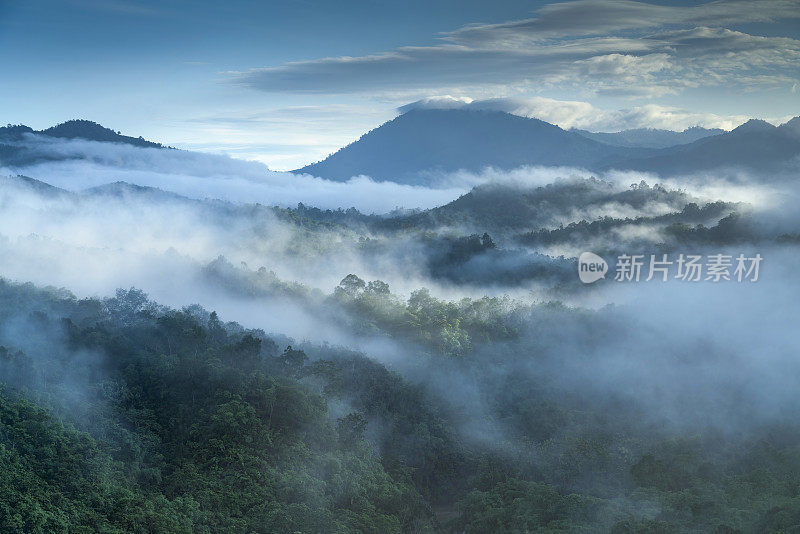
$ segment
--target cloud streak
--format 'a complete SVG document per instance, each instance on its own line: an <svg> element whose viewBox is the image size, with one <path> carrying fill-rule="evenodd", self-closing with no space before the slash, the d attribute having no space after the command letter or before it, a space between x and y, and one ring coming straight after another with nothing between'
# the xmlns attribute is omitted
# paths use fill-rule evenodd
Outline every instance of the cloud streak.
<svg viewBox="0 0 800 534"><path fill-rule="evenodd" d="M517 86L523 89L542 86L587 90L595 94L628 97L657 97L704 85L732 84L740 87L785 85L789 87L798 80L792 67L800 57L800 41L786 37L763 37L720 28L718 25L800 19L800 4L794 1L766 2L717 1L693 7L662 6L620 0L581 0L545 6L536 18L491 25L468 26L444 35L440 44L429 46L406 46L379 53L355 57L327 57L231 73L234 82L266 92L351 93L439 88Z"/></svg>
<svg viewBox="0 0 800 534"><path fill-rule="evenodd" d="M658 5L627 0L577 0L546 5L537 12L537 17L498 24L470 25L445 35L447 40L465 45L504 48L524 46L544 40L580 35L597 35L624 30L654 28L669 25L715 25L757 22L774 22L778 20L800 18L800 4L793 0L784 0L765 2L738 0L719 0L695 6Z"/></svg>

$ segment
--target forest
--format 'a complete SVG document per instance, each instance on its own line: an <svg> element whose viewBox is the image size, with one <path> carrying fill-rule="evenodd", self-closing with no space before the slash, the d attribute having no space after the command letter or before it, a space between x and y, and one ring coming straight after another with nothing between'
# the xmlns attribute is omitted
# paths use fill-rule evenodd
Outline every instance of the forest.
<svg viewBox="0 0 800 534"><path fill-rule="evenodd" d="M0 0L0 534L800 534L800 23L800 0L436 0L325 2L310 0Z"/></svg>
<svg viewBox="0 0 800 534"><path fill-rule="evenodd" d="M689 532L788 531L800 520L796 481L800 473L800 438L792 414L754 422L739 399L683 398L683 391L657 399L658 403L713 402L721 411L711 427L666 422L645 404L630 402L638 393L573 388L563 377L575 372L573 366L593 366L590 354L571 354L556 325L568 323L585 334L573 342L615 343L608 333L621 317L552 303L524 305L493 297L455 302L438 299L421 289L405 300L389 292L388 284L348 275L324 300L349 311L361 331L379 331L410 346L401 372L347 348L303 342L247 328L196 305L179 310L159 305L138 289L118 290L113 298L79 298L65 290L4 282L0 286L0 361L4 384L0 398L2 485L0 528L5 532L575 532Z"/></svg>
<svg viewBox="0 0 800 534"><path fill-rule="evenodd" d="M640 180L629 185L593 176L564 177L543 185L521 183L516 177L482 184L442 206L369 215L361 211L195 199L156 188L117 182L76 192L19 174L3 178L0 301L0 532L308 532L312 533L739 532L792 532L800 522L800 435L794 314L797 283L789 270L799 246L790 206L757 204ZM760 282L620 284L611 276L587 286L575 276L577 250L588 248L608 259L623 253L756 252L766 257Z"/></svg>

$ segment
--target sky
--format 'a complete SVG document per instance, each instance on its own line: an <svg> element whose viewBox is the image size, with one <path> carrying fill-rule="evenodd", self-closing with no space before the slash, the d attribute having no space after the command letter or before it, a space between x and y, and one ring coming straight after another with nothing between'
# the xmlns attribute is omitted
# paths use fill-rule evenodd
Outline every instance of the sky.
<svg viewBox="0 0 800 534"><path fill-rule="evenodd" d="M637 2L626 0L576 0L564 2L479 1L465 0L391 2L386 0L325 2L312 0L242 1L0 0L0 124L26 124L38 130L76 117L93 120L113 129L178 147L261 161L276 170L289 170L317 161L411 106L453 107L466 103L538 118L566 127L611 132L633 127L680 129L695 125L731 128L754 116L778 123L800 114L800 0L685 2Z"/></svg>

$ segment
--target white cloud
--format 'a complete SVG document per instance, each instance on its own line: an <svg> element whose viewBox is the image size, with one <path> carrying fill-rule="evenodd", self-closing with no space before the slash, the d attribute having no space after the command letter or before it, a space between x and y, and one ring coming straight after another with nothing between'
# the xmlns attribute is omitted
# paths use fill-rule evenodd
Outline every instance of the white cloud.
<svg viewBox="0 0 800 534"><path fill-rule="evenodd" d="M297 169L309 163L323 159L343 146L355 140L366 131L391 118L391 113L381 106L336 104L295 105L269 109L252 108L224 109L187 120L189 127L181 140L174 145L201 152L224 153L238 158L261 161L274 169L286 170Z"/></svg>
<svg viewBox="0 0 800 534"><path fill-rule="evenodd" d="M356 176L345 182L335 182L311 176L271 171L261 163L234 159L224 156L176 150L141 148L127 145L77 140L52 140L32 135L30 141L38 152L58 158L71 158L65 160L47 161L23 167L0 170L4 174L23 174L72 191L120 181L162 189L193 198L209 198L292 207L301 202L322 208L355 208L368 213L384 213L398 207L411 208L426 208L443 204L458 197L469 189L469 184L456 184L436 189L427 187L403 185L390 182L376 182L366 176Z"/></svg>
<svg viewBox="0 0 800 534"><path fill-rule="evenodd" d="M719 0L695 6L658 5L627 0L578 0L547 5L537 11L537 17L498 24L473 25L445 34L446 38L453 42L472 46L505 48L525 46L547 39L553 39L579 35L599 35L623 30L656 28L668 25L716 25L755 22L772 22L783 19L800 19L800 4L794 0L753 1L749 0Z"/></svg>
<svg viewBox="0 0 800 534"><path fill-rule="evenodd" d="M466 105L472 103L473 99L466 97L454 97L450 95L444 95L442 96L435 96L427 97L399 107L398 111L402 113L416 109L457 109L462 108Z"/></svg>
<svg viewBox="0 0 800 534"><path fill-rule="evenodd" d="M444 35L444 43L432 46L408 46L362 57L328 57L233 73L236 82L262 91L324 93L370 93L408 89L433 89L454 94L465 86L500 87L516 84L530 89L543 86L628 97L651 97L678 93L688 87L725 85L729 87L771 86L797 81L796 65L800 57L800 41L784 37L762 37L717 27L721 24L800 19L800 3L790 0L771 2L718 1L691 7L661 6L625 0L580 0L545 6L535 18L492 25L469 26Z"/></svg>
<svg viewBox="0 0 800 534"><path fill-rule="evenodd" d="M543 120L567 129L574 128L596 131L605 131L610 132L636 128L653 128L680 131L693 126L702 126L708 128L720 128L729 130L747 121L750 117L743 115L723 116L710 113L699 113L662 105L650 104L618 110L607 110L598 108L587 102L558 100L542 97L518 98L500 98L472 100L466 97L460 100L449 99L440 97L433 97L408 104L399 108L401 112L419 108L435 108L440 101L444 108L481 109L507 112L516 115ZM771 121L777 124L786 119L782 117Z"/></svg>

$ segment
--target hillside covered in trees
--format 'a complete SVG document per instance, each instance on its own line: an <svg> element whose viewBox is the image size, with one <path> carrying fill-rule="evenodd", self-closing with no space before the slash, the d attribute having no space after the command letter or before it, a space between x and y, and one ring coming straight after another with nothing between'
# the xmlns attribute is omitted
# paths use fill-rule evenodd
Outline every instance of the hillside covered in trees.
<svg viewBox="0 0 800 534"><path fill-rule="evenodd" d="M797 429L787 420L741 429L734 438L721 428L700 432L661 426L634 406L609 398L597 405L590 394L555 385L546 371L519 373L528 359L478 342L453 360L444 355L418 360L432 376L418 385L362 354L330 346L299 344L284 337L247 329L196 306L177 311L159 305L133 289L104 300L74 298L69 292L0 283L3 389L0 396L2 502L0 520L3 531L202 532L432 532L436 530L478 532L569 531L775 531L793 526L800 511L793 482L800 474ZM576 321L587 325L610 320L596 314L547 305L514 311L515 320L498 309L483 316L484 338L528 345L534 366L549 367L553 356L513 325L522 316L543 334L553 322ZM429 384L466 372L475 374L485 395L484 425L503 433L490 444L469 425L473 417ZM343 281L335 298L349 301L389 297L377 282L364 286L355 279ZM448 304L413 297L406 312L420 321L411 331L427 327L425 316ZM469 309L455 307L450 321L468 321ZM505 371L486 372L502 360ZM615 404L615 418L606 416Z"/></svg>

